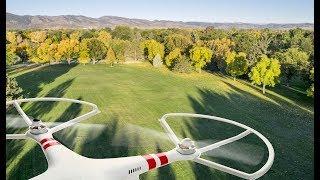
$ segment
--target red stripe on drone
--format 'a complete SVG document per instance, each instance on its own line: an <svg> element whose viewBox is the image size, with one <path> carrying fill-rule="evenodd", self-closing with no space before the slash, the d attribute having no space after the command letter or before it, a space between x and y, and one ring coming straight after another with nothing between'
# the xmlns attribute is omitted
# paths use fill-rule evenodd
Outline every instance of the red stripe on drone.
<svg viewBox="0 0 320 180"><path fill-rule="evenodd" d="M59 145L60 143L52 138L44 138L46 139L42 139L40 142L41 145L43 145L43 149L45 150L50 147L55 145Z"/></svg>
<svg viewBox="0 0 320 180"><path fill-rule="evenodd" d="M148 155L144 155L143 157L145 158L148 164L149 168L149 170L154 169L156 166L156 162L154 158L152 156Z"/></svg>
<svg viewBox="0 0 320 180"><path fill-rule="evenodd" d="M164 165L168 164L168 160L167 156L163 153L159 153L155 155L160 159L161 165L161 166Z"/></svg>
<svg viewBox="0 0 320 180"><path fill-rule="evenodd" d="M45 138L41 140L40 143L42 146L45 142L55 140L51 138Z"/></svg>
<svg viewBox="0 0 320 180"><path fill-rule="evenodd" d="M59 145L60 143L56 141L52 141L48 143L43 146L44 150L45 150L50 147L55 145Z"/></svg>

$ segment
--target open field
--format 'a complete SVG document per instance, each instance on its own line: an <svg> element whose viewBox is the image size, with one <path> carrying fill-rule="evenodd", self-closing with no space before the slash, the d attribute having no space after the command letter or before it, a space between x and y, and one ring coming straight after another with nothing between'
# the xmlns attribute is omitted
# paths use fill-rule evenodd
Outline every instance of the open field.
<svg viewBox="0 0 320 180"><path fill-rule="evenodd" d="M84 122L85 125L91 123L103 125L99 128L73 127L55 134L55 138L74 151L87 157L100 158L105 158L144 154L170 150L173 146L166 140L139 130L135 127L142 127L163 132L158 120L163 114L171 112L187 112L214 115L234 120L252 127L267 137L273 145L275 150L275 160L271 170L260 179L313 179L314 175L313 157L314 153L313 99L305 95L281 86L267 90L267 94L263 95L260 89L244 81L234 81L230 78L217 74L210 74L206 73L186 75L176 74L163 69L155 69L146 64L118 65L112 68L101 64L95 65L53 65L20 72L13 74L24 91L25 97L39 97L43 96L60 97L79 99L97 104L102 113ZM11 140L7 142L7 179L26 179L46 171L46 160L39 147L32 141L19 140L15 141ZM140 179L236 179L235 177L191 162L178 162L143 175ZM190 137L198 140L211 138L218 139L223 139L241 132L229 126L224 126L207 121L196 120L183 122L177 121L170 123L181 137ZM23 107L29 115L40 118L44 121L65 121L86 111L86 108L75 105L46 103L47 104L27 104ZM238 162L226 161L236 168L242 168L249 170L248 166L243 166ZM216 158L219 163L225 160ZM250 143L257 143L251 139Z"/></svg>

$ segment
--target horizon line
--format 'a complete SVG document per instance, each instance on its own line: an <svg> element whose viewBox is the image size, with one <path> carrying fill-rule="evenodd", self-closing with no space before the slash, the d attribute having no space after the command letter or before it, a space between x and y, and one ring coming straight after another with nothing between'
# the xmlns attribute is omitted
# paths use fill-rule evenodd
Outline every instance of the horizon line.
<svg viewBox="0 0 320 180"><path fill-rule="evenodd" d="M255 24L259 25L276 24L314 24L314 22L280 22L282 23L276 22L269 22L265 23L257 22L246 22L236 21L232 22L228 21L222 22L215 21L217 22L201 21L195 21L189 20L191 21L175 20L156 19L141 18L129 17L128 17L112 15L104 15L99 17L95 17L79 14L69 14L51 15L47 15L39 14L35 15L25 14L18 14L10 12L6 12L14 15L23 16L47 16L51 17L58 16L85 16L85 17L97 19L108 16L109 17L117 17L131 19L135 19L153 21L164 21L181 22L188 23L192 22L199 23L230 23L234 24L238 23L247 24Z"/></svg>

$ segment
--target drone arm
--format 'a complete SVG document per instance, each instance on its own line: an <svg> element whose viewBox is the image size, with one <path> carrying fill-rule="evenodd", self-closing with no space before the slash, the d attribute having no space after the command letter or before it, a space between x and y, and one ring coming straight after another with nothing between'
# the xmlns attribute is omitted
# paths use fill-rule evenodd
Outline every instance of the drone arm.
<svg viewBox="0 0 320 180"><path fill-rule="evenodd" d="M250 134L252 132L249 130L247 130L237 135L224 140L218 142L201 148L198 150L202 153L206 152L219 147L233 142L238 140Z"/></svg>
<svg viewBox="0 0 320 180"><path fill-rule="evenodd" d="M6 139L27 139L28 137L24 134L6 134Z"/></svg>
<svg viewBox="0 0 320 180"><path fill-rule="evenodd" d="M94 109L90 112L75 118L66 122L56 126L50 129L50 132L53 133L54 133L61 130L71 126L79 122L89 118L99 113L100 113L100 112L96 106L94 104L93 108Z"/></svg>
<svg viewBox="0 0 320 180"><path fill-rule="evenodd" d="M22 117L25 122L29 125L33 124L32 123L32 122L22 109L17 101L14 101L13 104L14 105L16 109Z"/></svg>
<svg viewBox="0 0 320 180"><path fill-rule="evenodd" d="M159 120L160 122L160 123L165 130L167 134L173 143L177 146L180 142L178 138L170 127L167 123L166 121L166 117L164 116Z"/></svg>

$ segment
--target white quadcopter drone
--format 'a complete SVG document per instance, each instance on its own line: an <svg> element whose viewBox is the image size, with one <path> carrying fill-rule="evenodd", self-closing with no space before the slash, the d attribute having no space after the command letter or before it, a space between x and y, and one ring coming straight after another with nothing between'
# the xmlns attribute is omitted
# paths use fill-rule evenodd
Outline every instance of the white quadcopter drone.
<svg viewBox="0 0 320 180"><path fill-rule="evenodd" d="M180 113L169 113L161 117L160 122L170 139L174 143L175 148L167 152L137 156L102 159L93 159L82 156L69 149L54 139L52 134L56 132L76 124L93 116L100 113L96 105L88 102L78 100L63 98L52 98L47 97L43 98L38 98L22 99L6 102L7 106L13 104L17 110L29 127L28 131L24 134L6 134L6 139L26 139L31 138L41 146L47 160L48 168L45 172L30 179L35 180L80 179L103 180L107 180L139 179L139 175L151 170L167 165L176 161L189 160L233 175L245 179L256 179L264 175L272 166L274 159L274 150L270 142L261 134L255 130L247 126L234 121L218 117L198 114ZM201 154L241 139L251 133L255 134L264 142L268 149L268 158L266 163L257 171L253 173L248 173L235 169L201 158ZM191 139L187 138L180 141L165 120L169 117L179 117L189 117L209 119L231 124L245 129L245 131L237 135L201 148L197 148ZM56 126L49 128L39 120L35 119L31 120L22 109L19 104L25 102L34 102L37 101L64 101L92 106L92 111Z"/></svg>

